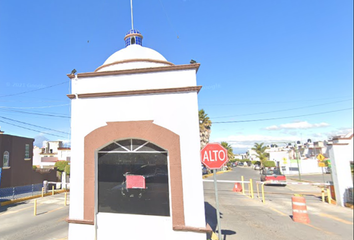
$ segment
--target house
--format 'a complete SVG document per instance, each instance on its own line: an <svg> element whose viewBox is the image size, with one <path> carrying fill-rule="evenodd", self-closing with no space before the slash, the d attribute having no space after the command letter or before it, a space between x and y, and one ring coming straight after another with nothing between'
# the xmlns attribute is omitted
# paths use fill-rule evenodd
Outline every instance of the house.
<svg viewBox="0 0 354 240"><path fill-rule="evenodd" d="M340 136L336 136L329 140L328 143L329 155L331 160L332 170L332 177L334 185L336 200L337 205L343 206L348 203L353 204L353 175L352 171L353 161L353 130L347 134Z"/></svg>
<svg viewBox="0 0 354 240"><path fill-rule="evenodd" d="M34 171L32 165L33 151L32 151L34 139L17 136L9 135L2 132L0 135L0 154L1 158L0 162L1 174L1 183L0 188L4 188L28 185L33 184L42 183L43 180L56 181L56 171L49 171L45 173L41 173Z"/></svg>
<svg viewBox="0 0 354 240"><path fill-rule="evenodd" d="M71 148L67 147L65 147L62 141L44 141L43 143L43 147L39 148L35 146L33 150L33 165L38 167L39 168L53 168L55 164L55 162L60 161L69 161L70 163L71 153Z"/></svg>

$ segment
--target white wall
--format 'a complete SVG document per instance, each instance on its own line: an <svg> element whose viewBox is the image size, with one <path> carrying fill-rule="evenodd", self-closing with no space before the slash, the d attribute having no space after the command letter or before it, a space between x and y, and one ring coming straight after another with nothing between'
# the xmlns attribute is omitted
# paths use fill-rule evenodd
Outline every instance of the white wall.
<svg viewBox="0 0 354 240"><path fill-rule="evenodd" d="M35 166L40 166L41 164L41 158L40 154L41 152L41 148L39 148L36 146L34 146L33 151L33 163L31 163Z"/></svg>
<svg viewBox="0 0 354 240"><path fill-rule="evenodd" d="M351 172L350 167L350 162L353 161L353 134L350 139L339 139L333 142L333 145L329 146L329 152L332 168L332 175L335 191L336 197L336 201L337 205L344 206L347 201L348 195L348 189L353 187L353 181Z"/></svg>
<svg viewBox="0 0 354 240"><path fill-rule="evenodd" d="M300 170L300 174L318 174L322 173L322 168L318 167L318 163L317 159L313 158L314 159L308 159L304 160L304 159L299 160L299 164L296 159L289 159L289 154L286 150L281 152L270 152L270 156L269 159L279 163L281 170L282 168L282 173L288 175L298 174L298 166Z"/></svg>
<svg viewBox="0 0 354 240"><path fill-rule="evenodd" d="M69 219L83 219L83 208L84 204L83 183L84 137L93 130L106 125L106 122L127 121L152 120L158 125L168 129L180 136L185 222L187 226L205 228L204 201L203 187L200 166L200 149L197 92L188 93L156 94L128 96L76 99L72 99L72 113L71 120L72 136L71 155L73 160L71 164L71 199ZM195 86L196 82L195 69L179 71L144 74L139 74L97 77L73 80L73 93L102 92L144 89L165 88ZM108 214L99 213L97 217L99 228L98 236L117 236L117 223L121 222L120 226L128 231L119 231L119 239L130 239L133 234L146 236L147 231L154 231L154 239L205 239L205 233L173 232L171 218L136 215ZM69 240L74 239L74 229L77 224L72 224L69 233ZM146 231L136 231L136 225L140 222L140 227ZM162 231L160 235L156 233Z"/></svg>

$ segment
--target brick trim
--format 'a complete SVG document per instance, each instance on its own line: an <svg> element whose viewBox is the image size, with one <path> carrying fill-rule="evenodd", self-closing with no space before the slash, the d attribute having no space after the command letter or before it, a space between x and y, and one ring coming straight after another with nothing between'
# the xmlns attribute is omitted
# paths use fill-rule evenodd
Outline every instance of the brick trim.
<svg viewBox="0 0 354 240"><path fill-rule="evenodd" d="M105 97L118 96L137 95L156 94L167 93L188 92L195 92L199 93L199 92L202 87L203 86L191 86L193 87L172 88L156 89L136 90L128 91L108 92L91 93L77 94L68 94L67 97L71 99L80 98L84 98Z"/></svg>
<svg viewBox="0 0 354 240"><path fill-rule="evenodd" d="M84 220L72 219L66 218L65 221L69 223L82 224L90 225L94 225L94 221L92 220Z"/></svg>
<svg viewBox="0 0 354 240"><path fill-rule="evenodd" d="M170 202L171 213L173 226L184 226L185 224L184 213L183 192L180 147L180 139L178 135L165 128L164 128L153 123L153 121L130 121L126 122L108 122L107 125L94 130L84 137L84 143L84 218L90 221L94 221L95 199L95 152L106 144L120 139L133 138L144 139L153 143L168 151L169 164L170 194L171 197Z"/></svg>
<svg viewBox="0 0 354 240"><path fill-rule="evenodd" d="M167 66L149 68L129 69L123 70L111 71L95 72L81 73L77 74L77 77L80 78L90 77L105 76L121 75L128 74L138 74L143 73L160 72L169 71L184 70L195 69L197 73L200 65L199 63L194 63L196 64L177 65ZM75 74L67 74L67 76L71 79L75 78Z"/></svg>
<svg viewBox="0 0 354 240"><path fill-rule="evenodd" d="M114 63L105 64L97 68L94 72L98 72L101 69L110 66L118 64L128 63L133 62L148 62L159 63L171 65L175 65L173 63L166 61L150 59L127 59L127 60L112 62Z"/></svg>
<svg viewBox="0 0 354 240"><path fill-rule="evenodd" d="M207 233L211 233L213 231L208 223L207 226L204 228L200 228L188 226L182 225L177 225L173 226L173 230L178 231L186 231L190 232Z"/></svg>

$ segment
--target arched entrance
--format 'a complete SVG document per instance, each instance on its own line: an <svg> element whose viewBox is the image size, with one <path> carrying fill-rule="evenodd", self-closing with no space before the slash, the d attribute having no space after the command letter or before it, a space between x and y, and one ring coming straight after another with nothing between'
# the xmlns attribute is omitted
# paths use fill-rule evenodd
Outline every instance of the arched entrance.
<svg viewBox="0 0 354 240"><path fill-rule="evenodd" d="M114 141L97 151L97 155L98 174L97 179L98 183L97 187L98 201L98 212L134 214L162 216L170 216L169 191L168 156L168 152L164 149L148 141L140 139L124 139L122 140Z"/></svg>

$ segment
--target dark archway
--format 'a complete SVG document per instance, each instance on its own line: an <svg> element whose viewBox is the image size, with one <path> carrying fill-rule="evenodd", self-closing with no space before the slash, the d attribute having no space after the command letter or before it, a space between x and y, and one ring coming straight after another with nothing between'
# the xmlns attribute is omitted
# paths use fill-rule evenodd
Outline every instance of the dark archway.
<svg viewBox="0 0 354 240"><path fill-rule="evenodd" d="M163 216L170 216L169 191L169 181L167 151L148 141L140 139L123 139L125 140L113 141L98 151L98 212L135 214Z"/></svg>

